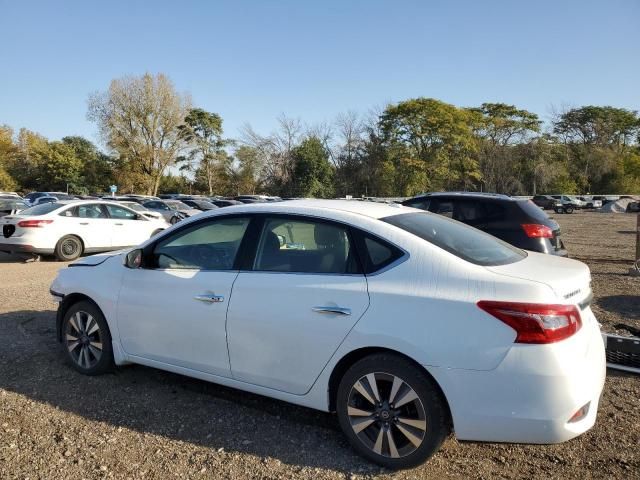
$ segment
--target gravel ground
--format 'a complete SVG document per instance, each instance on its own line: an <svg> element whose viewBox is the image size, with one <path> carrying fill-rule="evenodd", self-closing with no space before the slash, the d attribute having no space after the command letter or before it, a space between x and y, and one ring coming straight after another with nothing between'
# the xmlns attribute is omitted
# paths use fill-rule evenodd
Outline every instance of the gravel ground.
<svg viewBox="0 0 640 480"><path fill-rule="evenodd" d="M149 368L130 366L100 377L84 377L67 367L54 337L54 304L49 300L48 287L61 264L50 261L22 264L16 259L0 253L0 423L0 479L121 478L411 478L430 479L453 478L640 478L640 377L609 370L596 426L588 433L561 445L541 446L463 443L450 437L431 461L417 469L394 473L372 466L352 453L332 415L303 408ZM627 276L634 250L635 215L580 213L556 216L571 255L589 264L593 272L594 309L605 330L626 333L620 323L640 328L640 279Z"/></svg>

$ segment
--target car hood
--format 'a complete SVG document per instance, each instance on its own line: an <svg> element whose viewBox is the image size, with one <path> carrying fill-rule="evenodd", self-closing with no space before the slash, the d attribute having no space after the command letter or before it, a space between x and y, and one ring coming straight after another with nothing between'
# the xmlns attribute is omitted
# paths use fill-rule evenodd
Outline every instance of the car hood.
<svg viewBox="0 0 640 480"><path fill-rule="evenodd" d="M131 249L124 249L122 250L99 254L81 258L81 259L69 265L69 267L90 267L99 265L103 263L108 259L114 257L122 255Z"/></svg>
<svg viewBox="0 0 640 480"><path fill-rule="evenodd" d="M591 294L590 284L591 280L590 270L586 264L575 260L534 252L527 252L528 256L523 260L506 265L486 267L490 271L498 274L545 284L549 286L563 302L567 301L573 303L581 302Z"/></svg>

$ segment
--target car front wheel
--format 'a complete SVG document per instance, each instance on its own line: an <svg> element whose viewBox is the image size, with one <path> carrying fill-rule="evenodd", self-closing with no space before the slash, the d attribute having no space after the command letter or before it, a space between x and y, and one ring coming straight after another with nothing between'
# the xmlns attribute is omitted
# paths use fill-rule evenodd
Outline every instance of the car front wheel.
<svg viewBox="0 0 640 480"><path fill-rule="evenodd" d="M340 425L355 450L369 460L390 469L410 468L423 463L439 448L449 432L448 411L436 383L427 374L409 360L393 354L376 354L358 361L344 375L339 385L336 406Z"/></svg>
<svg viewBox="0 0 640 480"><path fill-rule="evenodd" d="M81 301L71 306L64 315L62 326L64 352L67 359L75 369L86 375L97 375L107 371L113 366L113 355L110 331L103 315L96 305L88 301Z"/></svg>

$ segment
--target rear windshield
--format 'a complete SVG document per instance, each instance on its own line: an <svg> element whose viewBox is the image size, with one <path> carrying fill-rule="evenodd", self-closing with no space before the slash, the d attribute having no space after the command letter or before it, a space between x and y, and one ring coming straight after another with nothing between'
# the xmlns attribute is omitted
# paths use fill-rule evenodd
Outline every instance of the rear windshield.
<svg viewBox="0 0 640 480"><path fill-rule="evenodd" d="M27 209L20 212L20 215L36 216L43 215L47 214L55 210L60 208L62 205L58 203L52 202L54 203L47 203L35 206Z"/></svg>
<svg viewBox="0 0 640 480"><path fill-rule="evenodd" d="M525 213L537 221L544 223L550 222L550 218L543 210L530 200L517 201L518 204Z"/></svg>
<svg viewBox="0 0 640 480"><path fill-rule="evenodd" d="M527 257L525 252L481 231L457 221L438 215L425 212L400 214L380 219L421 238L473 264L485 266L503 265L519 261Z"/></svg>

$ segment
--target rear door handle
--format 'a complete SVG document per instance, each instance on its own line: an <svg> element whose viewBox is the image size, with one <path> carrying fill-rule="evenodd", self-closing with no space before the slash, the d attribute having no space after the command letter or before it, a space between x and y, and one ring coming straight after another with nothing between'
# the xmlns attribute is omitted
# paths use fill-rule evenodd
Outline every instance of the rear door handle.
<svg viewBox="0 0 640 480"><path fill-rule="evenodd" d="M90 223L86 222L81 222L78 224L83 225L87 225Z"/></svg>
<svg viewBox="0 0 640 480"><path fill-rule="evenodd" d="M204 294L200 295L196 295L193 299L207 303L220 303L224 301L224 296L220 296L211 294Z"/></svg>
<svg viewBox="0 0 640 480"><path fill-rule="evenodd" d="M334 306L316 306L311 309L315 312L327 314L351 315L351 309Z"/></svg>
<svg viewBox="0 0 640 480"><path fill-rule="evenodd" d="M124 224L120 223L115 223L116 226L121 226Z"/></svg>

